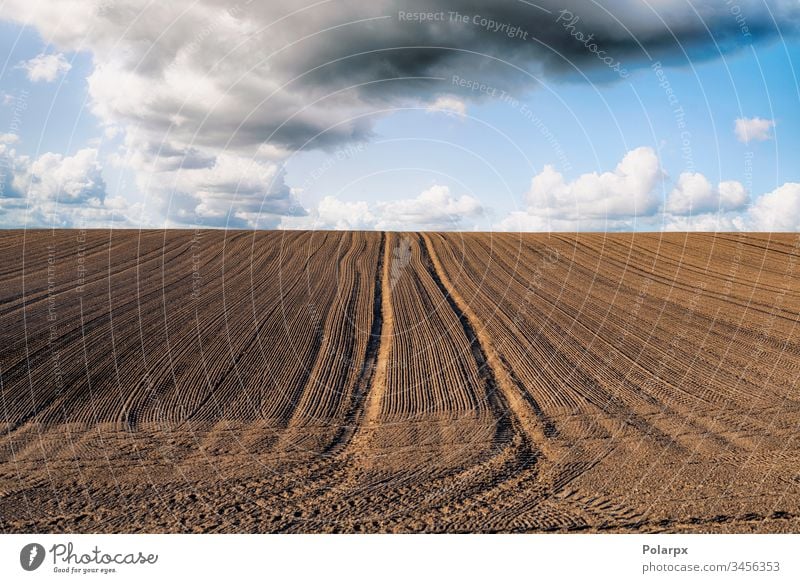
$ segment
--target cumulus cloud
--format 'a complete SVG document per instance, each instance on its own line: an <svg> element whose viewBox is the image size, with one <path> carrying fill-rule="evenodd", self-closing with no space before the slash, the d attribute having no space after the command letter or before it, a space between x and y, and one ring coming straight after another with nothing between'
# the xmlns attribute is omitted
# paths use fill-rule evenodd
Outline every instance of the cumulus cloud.
<svg viewBox="0 0 800 583"><path fill-rule="evenodd" d="M640 226L671 231L800 231L800 183L788 183L757 198L750 204L750 196L742 184L736 181L722 181L714 188L708 178L698 173L681 173L662 203L657 193L662 189L657 187L663 179L665 184L670 182L669 176L661 169L654 151L646 146L629 152L612 172L584 174L569 182L549 165L533 178L527 197L528 209L510 213L494 224L495 229L507 231L583 231L590 230L609 231L633 228L635 219Z"/></svg>
<svg viewBox="0 0 800 583"><path fill-rule="evenodd" d="M670 193L665 206L665 210L670 213L680 215L699 214L720 211L724 212L742 209L749 201L748 193L742 184L736 181L722 181L715 190L708 179L700 173L686 172L680 175L674 188Z"/></svg>
<svg viewBox="0 0 800 583"><path fill-rule="evenodd" d="M343 201L331 196L326 196L318 203L316 210L305 217L299 218L295 217L283 218L280 228L289 229L295 229L324 230L328 229L345 230L374 230L377 219L370 209L369 204L363 201Z"/></svg>
<svg viewBox="0 0 800 583"><path fill-rule="evenodd" d="M70 157L55 153L46 153L34 159L17 153L13 148L0 143L0 163L5 171L0 176L0 224L7 226L79 226L107 226L114 223L127 221L127 206L122 198L108 198L97 151L90 148L80 150Z"/></svg>
<svg viewBox="0 0 800 583"><path fill-rule="evenodd" d="M89 148L78 151L74 156L64 156L60 154L48 152L35 159L19 154L15 150L4 145L0 145L0 156L3 160L3 166L11 171L4 174L3 191L3 198L26 198L32 201L55 201L67 204L74 204L87 202L93 199L102 200L105 196L105 183L101 175L101 168L97 158L97 150Z"/></svg>
<svg viewBox="0 0 800 583"><path fill-rule="evenodd" d="M27 78L32 82L52 82L71 69L71 65L61 53L55 54L41 54L29 60L19 63L17 67L25 70Z"/></svg>
<svg viewBox="0 0 800 583"><path fill-rule="evenodd" d="M705 232L726 232L746 230L746 221L742 216L730 214L722 214L706 213L706 214L683 216L669 216L663 225L662 230L667 231L675 231L684 232L688 231Z"/></svg>
<svg viewBox="0 0 800 583"><path fill-rule="evenodd" d="M263 156L246 157L231 151L222 151L215 154L192 147L182 147L173 143L152 144L148 142L137 143L137 134L129 133L125 147L127 157L114 157L114 163L136 170L138 189L148 196L151 206L158 207L168 226L198 226L236 228L272 228L278 224L282 216L301 216L306 214L285 182L282 165Z"/></svg>
<svg viewBox="0 0 800 583"><path fill-rule="evenodd" d="M494 229L499 231L522 232L567 232L590 231L611 231L630 227L629 219L603 218L561 218L538 214L526 211L513 211L494 225Z"/></svg>
<svg viewBox="0 0 800 583"><path fill-rule="evenodd" d="M684 0L666 0L656 3L625 2L623 10L608 11L602 6L577 0L540 0L535 3L467 0L382 0L378 2L293 0L228 4L213 0L183 0L164 2L73 0L55 3L42 0L7 0L0 5L0 17L35 28L45 42L62 51L90 51L94 68L87 80L91 111L108 127L127 135L117 161L133 168L147 196L160 202L168 220L182 225L205 220L221 226L272 225L281 216L303 215L282 179L280 153L370 139L376 119L394 106L415 105L459 112L463 107L455 102L441 108L443 84L456 75L511 89L534 88L533 78L510 69L508 62L546 81L576 76L576 69L595 78L615 79L619 76L572 32L591 34L593 46L631 71L656 59L706 58L716 50L731 51L757 38L770 38L798 28L800 5L794 0L739 0L752 36L745 40L727 5L710 0L693 2L696 11L686 12ZM544 196L559 220L568 220L576 202L592 217L621 217L653 208L652 192L642 193L650 178L646 170L623 169L624 176L614 172L589 178L578 184L555 184ZM53 80L69 66L61 53L36 57L24 65L32 79ZM225 174L226 169L252 166L260 178L246 177L243 184L209 179L209 173ZM443 12L446 20L415 21L400 14ZM612 200L603 201L582 189L584 184L602 187ZM568 30L558 16L563 9L573 14L574 30ZM467 19L449 20L449 11L457 11ZM265 223L257 222L259 209L265 212Z"/></svg>
<svg viewBox="0 0 800 583"><path fill-rule="evenodd" d="M15 134L11 133L2 133L0 136L0 144L13 144L19 142L19 136Z"/></svg>
<svg viewBox="0 0 800 583"><path fill-rule="evenodd" d="M380 203L377 206L380 219L375 226L379 229L402 230L411 227L416 230L449 230L461 228L467 219L476 219L484 215L484 209L477 199L468 195L454 196L450 191L449 187L441 185L434 185L413 199L405 199Z"/></svg>
<svg viewBox="0 0 800 583"><path fill-rule="evenodd" d="M484 216L485 210L476 198L466 195L454 196L448 187L443 185L434 185L413 198L369 204L365 201L347 202L329 196L324 198L313 212L306 217L282 220L281 228L294 229L424 230L453 230L471 227L470 221L478 220Z"/></svg>
<svg viewBox="0 0 800 583"><path fill-rule="evenodd" d="M465 102L455 97L448 95L439 97L427 107L427 111L433 113L443 113L462 117L466 115L467 111L467 106Z"/></svg>
<svg viewBox="0 0 800 583"><path fill-rule="evenodd" d="M737 139L743 143L748 143L751 141L765 141L771 139L770 129L775 126L774 120L766 119L758 117L752 118L740 118L736 119L734 128Z"/></svg>
<svg viewBox="0 0 800 583"><path fill-rule="evenodd" d="M715 189L706 177L698 173L681 173L662 205L654 194L654 185L661 179L668 181L669 177L661 171L653 151L645 147L629 152L613 172L585 174L568 183L562 175L549 166L533 178L527 198L529 205L526 210L509 213L494 225L495 230L531 232L599 230L608 231L632 228L634 218L644 227L669 231L800 231L800 183L787 183L757 198L750 205L750 196L742 184L736 181L721 181ZM620 192L629 197L627 204L619 197Z"/></svg>
<svg viewBox="0 0 800 583"><path fill-rule="evenodd" d="M760 197L749 210L747 218L747 228L758 231L800 231L800 183L792 182L784 185Z"/></svg>
<svg viewBox="0 0 800 583"><path fill-rule="evenodd" d="M78 151L74 156L69 157L54 153L46 153L31 162L25 177L28 197L35 200L50 200L68 204L78 204L94 200L101 201L105 196L105 183L101 174L101 167L97 160L97 150L89 148Z"/></svg>
<svg viewBox="0 0 800 583"><path fill-rule="evenodd" d="M663 174L656 154L651 147L641 147L628 152L612 172L583 174L573 181L565 181L564 176L549 165L532 179L530 190L526 196L529 214L561 220L584 220L589 221L626 219L640 215L649 215L658 207L660 200L655 188Z"/></svg>
<svg viewBox="0 0 800 583"><path fill-rule="evenodd" d="M643 48L654 58L682 57L684 48L692 56L705 57L716 45L730 51L745 42L726 4L707 0L695 3L697 17L688 17L683 0L665 0L656 4L630 2L612 14L601 6L575 0L539 0L536 7L524 2L487 2L480 0L389 0L367 4L353 0L325 3L289 0L229 5L213 0L144 3L133 0L99 4L94 0L54 3L41 0L7 0L0 8L3 17L36 27L45 40L65 50L90 50L96 66L88 81L94 111L108 123L126 120L160 136L169 131L174 140L199 145L238 147L268 142L295 149L310 141L317 145L370 137L372 118L359 115L408 101L434 103L443 79L459 73L487 81L510 77L506 60L541 77L554 77L579 70L615 74L558 20L559 12L566 9L577 18L575 27L591 37L598 47L630 69L648 63ZM778 36L775 20L787 30L797 27L800 6L789 0L739 0L753 37ZM445 20L411 20L403 14L444 12ZM513 83L532 86L531 78L517 74ZM449 11L456 11L468 19L449 20ZM509 33L513 27L526 34L528 41Z"/></svg>
<svg viewBox="0 0 800 583"><path fill-rule="evenodd" d="M751 206L739 213L708 213L689 216L673 216L666 223L663 229L677 231L750 231L779 232L800 232L800 183L787 183L765 194L755 200Z"/></svg>
<svg viewBox="0 0 800 583"><path fill-rule="evenodd" d="M190 204L172 209L168 216L175 218L175 209L190 222L232 228L265 228L277 226L281 216L303 216L305 212L283 181L283 171L277 164L248 159L225 152L216 157L213 166L190 169L183 168L175 172L174 189L184 194Z"/></svg>

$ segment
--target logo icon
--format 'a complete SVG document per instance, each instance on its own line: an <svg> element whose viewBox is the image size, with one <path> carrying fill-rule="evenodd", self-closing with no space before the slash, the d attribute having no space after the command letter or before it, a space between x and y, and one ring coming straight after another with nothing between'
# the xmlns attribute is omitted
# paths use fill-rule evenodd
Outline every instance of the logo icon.
<svg viewBox="0 0 800 583"><path fill-rule="evenodd" d="M45 550L43 546L37 543L29 543L23 547L20 553L20 563L23 569L27 571L33 571L40 567L45 558Z"/></svg>

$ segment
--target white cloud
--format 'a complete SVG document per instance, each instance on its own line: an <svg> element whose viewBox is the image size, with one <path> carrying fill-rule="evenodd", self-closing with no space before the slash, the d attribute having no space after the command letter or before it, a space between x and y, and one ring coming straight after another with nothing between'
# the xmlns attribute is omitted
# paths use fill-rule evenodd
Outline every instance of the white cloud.
<svg viewBox="0 0 800 583"><path fill-rule="evenodd" d="M19 136L15 134L11 133L2 133L0 136L0 144L13 144L19 142Z"/></svg>
<svg viewBox="0 0 800 583"><path fill-rule="evenodd" d="M717 210L725 211L738 210L742 209L748 204L750 199L749 194L743 184L737 181L723 181L718 184L718 198L719 206Z"/></svg>
<svg viewBox="0 0 800 583"><path fill-rule="evenodd" d="M664 176L655 153L651 147L639 147L627 153L612 172L586 173L571 181L566 181L563 175L550 165L546 165L540 173L533 177L529 191L526 195L527 210L514 212L497 223L496 228L503 230L600 230L630 227L634 218L651 215L659 208L660 200L657 187Z"/></svg>
<svg viewBox="0 0 800 583"><path fill-rule="evenodd" d="M676 186L670 193L666 202L665 209L668 213L680 215L697 214L719 211L725 212L742 209L748 203L749 197L743 185L736 181L722 181L715 190L708 179L700 173L685 172L679 176Z"/></svg>
<svg viewBox="0 0 800 583"><path fill-rule="evenodd" d="M89 148L81 150L71 157L55 153L46 153L34 159L19 154L12 148L0 143L0 162L6 170L0 177L0 224L7 226L108 226L115 223L126 223L129 209L122 198L106 198L106 186L102 176L97 150Z"/></svg>
<svg viewBox="0 0 800 583"><path fill-rule="evenodd" d="M493 228L498 231L523 232L566 232L589 231L607 231L630 227L630 223L626 220L606 219L568 219L551 217L535 214L525 211L514 211L495 224Z"/></svg>
<svg viewBox="0 0 800 583"><path fill-rule="evenodd" d="M332 3L299 3L286 0L222 3L216 0L165 2L74 0L7 0L0 5L0 16L36 29L45 42L65 51L91 52L94 69L88 80L92 109L105 123L136 125L156 142L168 131L173 142L200 147L238 149L258 146L267 136L274 145L296 150L312 138L318 146L368 138L377 115L399 105L435 102L442 89L441 79L457 74L474 79L476 74L489 85L523 90L534 84L529 78L490 67L482 55L488 54L523 65L532 75L547 80L573 74L575 66L597 72L606 71L602 60L577 42L552 18L531 18L530 5L451 0L435 0L424 5L431 11L474 13L497 23L518 24L553 50L544 52L537 43L524 42L488 28L433 21L410 23L386 16L410 9L408 0L387 0L375 3L343 0ZM646 66L640 59L628 59L646 47L654 58L702 49L697 30L712 31L701 38L727 37L739 30L727 7L705 0L697 6L704 20L687 19L680 0L662 0L658 13L636 2L627 2L624 26L604 9L575 0L540 0L541 6L556 13L561 9L573 10L599 46L614 46L615 57L633 66ZM767 0L771 11L756 10L765 0L739 0L743 10L748 9L751 29L763 37L778 36L772 18L796 24L800 11L794 0ZM466 101L481 101L486 97L472 87L459 86ZM462 112L462 103L451 101L448 111Z"/></svg>
<svg viewBox="0 0 800 583"><path fill-rule="evenodd" d="M800 183L786 183L780 187L758 198L749 210L746 225L748 229L759 231L800 231Z"/></svg>
<svg viewBox="0 0 800 583"><path fill-rule="evenodd" d="M776 125L774 120L755 117L753 118L739 118L735 120L735 133L738 140L743 143L747 143L751 141L765 141L771 139L770 129Z"/></svg>
<svg viewBox="0 0 800 583"><path fill-rule="evenodd" d="M212 0L166 3L144 3L132 0L99 3L95 0L7 0L0 5L0 16L36 30L46 44L64 52L87 51L94 67L87 80L91 111L108 127L126 137L115 161L134 172L142 193L160 205L169 224L270 225L303 213L283 181L281 162L288 152L370 138L374 120L396 106L430 103L433 109L463 112L467 105L453 96L441 96L442 81L458 73L472 79L479 70L481 79L494 86L526 82L485 66L485 53L515 61L547 80L577 66L603 70L599 60L550 19L530 19L530 6L469 2L482 16L501 22L519 22L555 50L542 52L536 43L524 43L489 30L434 22L409 24L385 16L407 8L407 0L366 4L352 0L302 6L287 0L227 5ZM652 151L646 148L629 153L614 172L585 175L569 183L549 166L531 190L527 213L534 222L541 220L623 226L638 216L654 213L661 201L654 191L662 175ZM640 53L642 41L654 56L678 54L696 38L700 21L686 19L679 0L666 0L659 14L636 3L628 3L625 29L603 9L576 1L542 0L544 7L573 9L600 45L612 46L620 59ZM477 216L477 201L447 196L444 200L407 200L367 206L375 224L391 225L396 211L399 222L454 228ZM772 11L754 10L765 0L741 0L750 13L752 29L765 38L777 35L770 19L796 24L800 10L795 0L767 0ZM720 38L738 30L728 8L710 0L701 2L703 39L709 30ZM23 64L32 79L55 79L70 66L62 54L39 56ZM430 10L464 9L464 2L435 0ZM481 102L481 93L461 86L466 102ZM411 51L395 50L402 45L419 47ZM231 172L244 172L241 181Z"/></svg>
<svg viewBox="0 0 800 583"><path fill-rule="evenodd" d="M308 229L371 230L375 228L376 218L370 210L368 203L361 201L351 202L343 201L331 196L327 196L322 199L313 213L305 217L287 217L282 220L281 228L288 229Z"/></svg>
<svg viewBox="0 0 800 583"><path fill-rule="evenodd" d="M71 65L65 58L63 54L58 53L56 54L41 54L27 61L20 62L17 67L25 70L28 79L32 82L53 82L61 75L67 72L71 69Z"/></svg>
<svg viewBox="0 0 800 583"><path fill-rule="evenodd" d="M254 159L249 159L229 153L222 153L216 157L213 166L190 169L184 168L175 171L174 189L190 196L196 203L192 209L197 218L205 224L230 227L274 227L283 215L297 215L305 213L284 183L282 171L279 165Z"/></svg>
<svg viewBox="0 0 800 583"><path fill-rule="evenodd" d="M448 95L439 97L427 107L427 111L431 113L443 113L460 117L465 116L467 112L467 106L465 102L453 96Z"/></svg>
<svg viewBox="0 0 800 583"><path fill-rule="evenodd" d="M88 148L78 151L73 157L67 157L54 153L45 153L31 163L28 172L27 194L33 199L58 201L65 204L81 203L96 200L101 201L105 196L105 183L101 175L101 167L97 160L97 150Z"/></svg>
<svg viewBox="0 0 800 583"><path fill-rule="evenodd" d="M800 232L800 183L786 183L776 189L757 198L749 208L742 212L708 213L691 216L674 216L664 225L664 230L681 231L755 231L778 232Z"/></svg>
<svg viewBox="0 0 800 583"><path fill-rule="evenodd" d="M485 210L477 199L468 195L456 196L451 194L449 187L442 185L434 185L413 198L371 204L365 201L348 202L329 196L324 198L308 217L282 219L281 228L387 230L453 230L468 227L467 221L480 219L484 216Z"/></svg>
<svg viewBox="0 0 800 583"><path fill-rule="evenodd" d="M788 183L756 199L748 206L750 197L743 185L736 181L721 181L715 189L706 177L698 173L681 173L662 206L652 192L660 179L669 180L659 165L654 153L648 148L638 148L627 154L613 172L585 174L570 182L548 165L534 178L527 199L529 205L526 210L509 213L494 225L494 229L508 231L603 231L624 230L636 227L674 231L800 231L800 183Z"/></svg>
<svg viewBox="0 0 800 583"><path fill-rule="evenodd" d="M216 151L210 148L198 148L164 140L158 144L150 142L147 136L129 128L119 154L113 155L110 160L117 166L132 169L135 173L138 190L148 197L148 206L160 213L167 226L196 226L238 228L272 228L278 225L282 216L303 216L305 212L285 182L281 161L268 158L267 154L276 154L272 150L256 149L253 156L240 155L236 150Z"/></svg>
<svg viewBox="0 0 800 583"><path fill-rule="evenodd" d="M677 231L684 232L688 231L709 232L723 232L740 231L746 229L746 222L744 218L737 214L721 214L708 213L704 214L689 216L677 216L669 217L663 226L662 230L667 231Z"/></svg>
<svg viewBox="0 0 800 583"><path fill-rule="evenodd" d="M458 197L452 195L448 186L434 185L413 199L405 199L379 203L377 208L379 219L375 227L382 230L450 230L462 228L465 220L480 218L484 213L483 207L476 198L466 195Z"/></svg>

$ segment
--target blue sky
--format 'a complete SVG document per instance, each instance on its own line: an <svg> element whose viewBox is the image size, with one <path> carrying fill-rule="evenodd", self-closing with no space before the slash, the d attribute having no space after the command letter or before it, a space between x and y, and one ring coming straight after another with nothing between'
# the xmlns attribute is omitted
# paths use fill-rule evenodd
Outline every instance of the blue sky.
<svg viewBox="0 0 800 583"><path fill-rule="evenodd" d="M133 3L144 25L97 33L108 13L97 13L97 24L47 18L35 10L0 21L0 125L3 192L0 198L0 223L3 227L92 226L536 230L798 230L800 226L800 93L794 64L800 60L800 44L794 32L760 25L758 34L741 35L741 23L724 11L707 21L710 35L693 37L672 51L643 51L606 41L630 73L622 77L566 41L574 66L557 69L526 45L496 45L494 36L482 42L484 57L446 61L411 73L434 78L417 87L404 70L392 78L369 76L368 67L337 73L341 89L325 77L298 87L290 65L278 63L268 35L256 34L251 42L272 51L238 69L243 30L252 30L257 16L230 12L202 28L209 15L162 14L169 34L146 28L147 15ZM300 73L303 79L316 72L314 47L304 46L303 25L326 30L327 14L287 32L278 51L309 63ZM603 31L606 24L582 12L573 29ZM565 26L554 19L538 36L557 35ZM391 11L391 30L410 35ZM473 47L459 37L457 28L448 46Z"/></svg>
<svg viewBox="0 0 800 583"><path fill-rule="evenodd" d="M499 214L524 206L523 197L533 176L545 164L553 164L568 176L611 170L629 149L647 145L657 151L663 167L674 177L685 171L701 172L713 182L736 180L746 184L754 195L768 192L787 182L800 181L800 167L796 162L800 144L800 102L791 63L800 56L800 46L794 38L786 44L774 42L689 66L673 64L665 72L684 112L684 129L651 68L638 69L629 79L588 87L578 82L554 82L547 88L492 98L468 108L467 116L434 115L424 109L399 111L376 124L376 138L325 172L325 179L311 181L301 199L311 205L332 192L345 200L359 200L377 194L389 198L402 198L436 184L446 183L452 190L480 197ZM735 138L734 120L754 116L776 120L771 139L744 143ZM303 185L307 175L324 167L330 155L324 152L301 153L287 163L288 182ZM353 183L354 179L368 173L397 167L410 169ZM684 150L684 131L690 131L690 154Z"/></svg>
<svg viewBox="0 0 800 583"><path fill-rule="evenodd" d="M25 95L26 106L19 132L20 142L18 149L30 155L50 151L71 154L102 134L102 130L98 121L85 107L88 97L86 79L92 70L91 55L84 52L67 53L66 58L71 66L70 71L51 82L32 82L28 80L26 72L19 64L43 53L58 53L56 49L45 44L35 29L4 21L0 23L0 53L3 65L0 92L15 97ZM0 108L0 127L5 132L11 125L15 108L12 103Z"/></svg>

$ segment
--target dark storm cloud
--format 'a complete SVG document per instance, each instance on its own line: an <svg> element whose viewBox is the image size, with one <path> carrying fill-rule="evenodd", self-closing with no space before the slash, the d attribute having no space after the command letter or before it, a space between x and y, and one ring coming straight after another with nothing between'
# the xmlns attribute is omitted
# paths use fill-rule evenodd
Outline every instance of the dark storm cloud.
<svg viewBox="0 0 800 583"><path fill-rule="evenodd" d="M59 51L90 52L93 68L87 79L91 110L113 133L121 131L125 139L117 160L135 171L139 185L165 204L165 215L175 223L258 225L264 216L275 225L281 216L304 214L284 180L281 162L294 150L335 147L341 143L370 139L375 121L395 108L454 103L463 112L462 100L479 100L487 96L453 84L453 75L521 94L544 82L618 82L658 59L666 66L720 57L749 45L796 33L800 17L798 0L620 0L614 1L490 0L328 0L175 0L171 2L74 0L60 3L43 0L5 0L0 6L0 17L30 26ZM1 182L7 200L16 190L5 177ZM76 181L76 199L89 191Z"/></svg>
<svg viewBox="0 0 800 583"><path fill-rule="evenodd" d="M276 56L275 64L299 84L317 92L361 84L354 92L366 97L381 97L394 101L396 97L417 96L426 99L429 92L441 89L441 82L419 79L425 77L450 77L454 71L481 75L513 85L530 85L533 81L516 67L547 81L585 73L594 79L618 79L620 67L630 71L657 59L686 63L689 59L709 58L767 38L796 31L799 10L797 2L658 2L624 1L595 3L583 1L541 1L535 4L513 0L495 2L439 0L424 2L404 0L369 4L334 2L288 16L278 38L285 44L303 37L296 50L283 51ZM282 11L273 5L259 16L265 23ZM402 84L375 81L400 77L418 78ZM773 19L784 24L780 30Z"/></svg>
<svg viewBox="0 0 800 583"><path fill-rule="evenodd" d="M565 79L614 82L657 59L669 64L716 57L747 45L795 32L800 17L799 2L783 0L660 0L576 1L379 0L365 4L362 0L235 2L216 0L190 0L159 4L121 0L106 5L87 0L85 13L59 4L10 0L3 7L5 17L36 25L44 38L63 48L93 51L95 69L88 81L95 112L108 123L135 125L139 133L159 145L166 140L178 150L197 148L186 161L200 167L210 162L200 149L222 147L247 153L264 141L284 148L329 147L341 142L368 139L376 115L395 106L422 105L451 90L453 74L519 90L535 89L537 82L550 83Z"/></svg>
<svg viewBox="0 0 800 583"><path fill-rule="evenodd" d="M587 75L593 81L613 81L655 59L686 64L687 59L709 58L797 29L799 9L798 1L774 0L685 0L551 1L403 0L303 2L274 0L268 2L205 0L157 4L123 0L102 6L87 0L88 18L78 11L38 2L6 2L6 16L37 25L45 38L65 47L92 50L96 68L89 81L96 112L110 122L134 122L140 131L150 131L159 143L166 132L177 146L248 148L265 141L292 149L304 146L329 146L342 141L368 139L372 120L362 116L376 110L426 102L449 89L447 82L455 73L509 88L531 89L537 84L526 72L547 83Z"/></svg>

